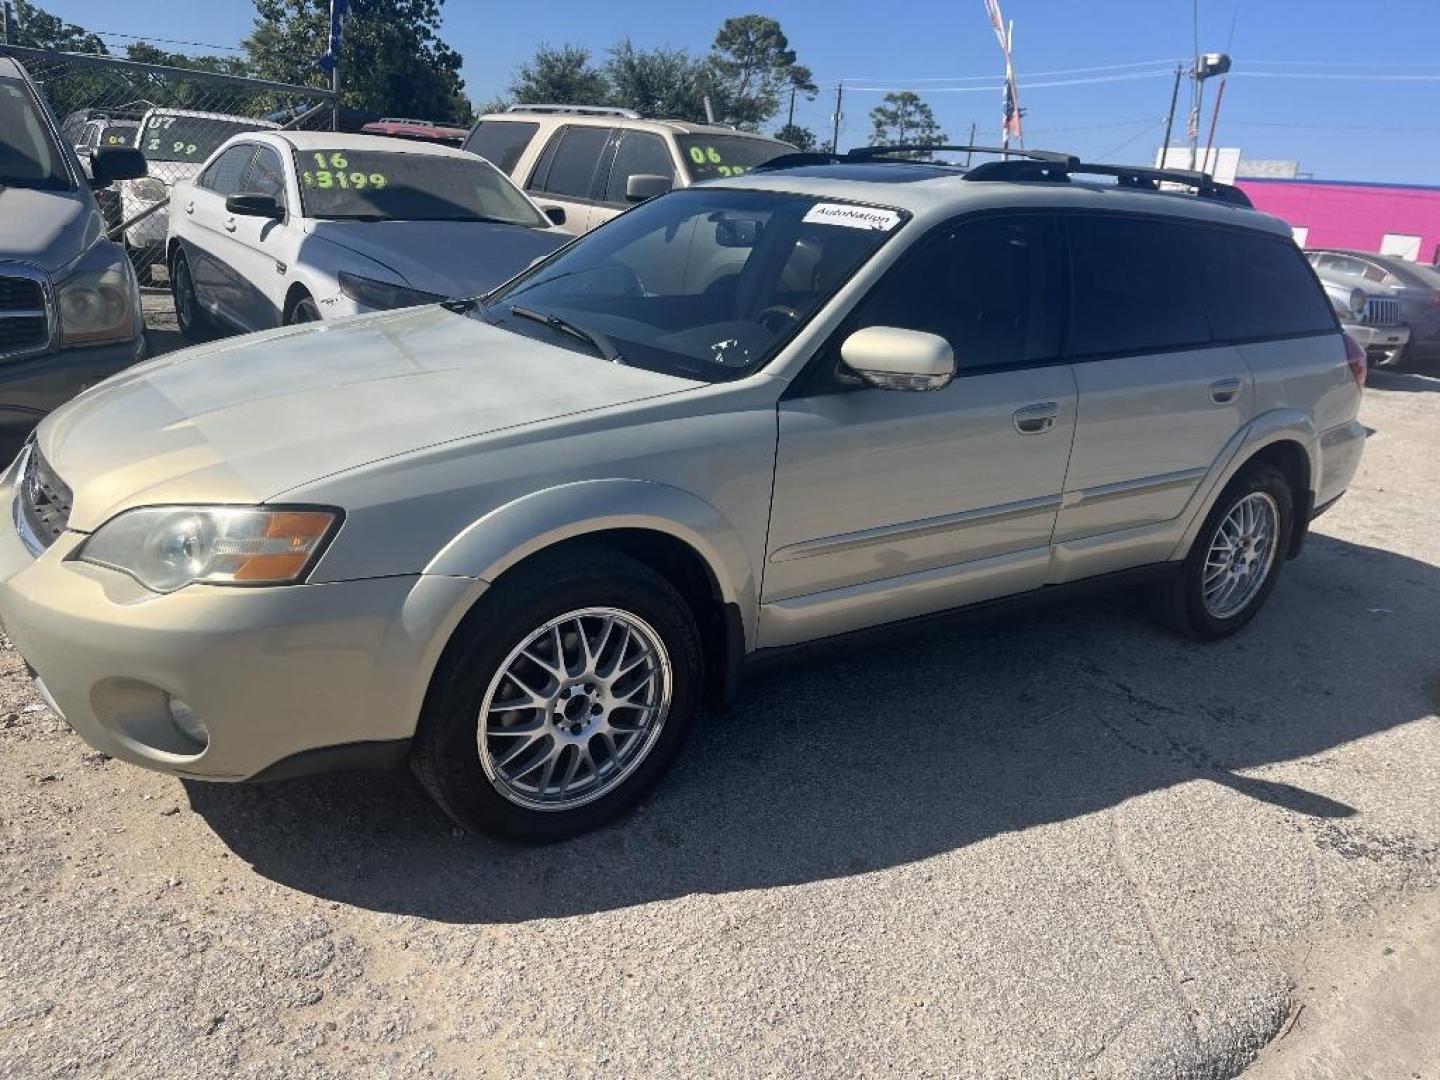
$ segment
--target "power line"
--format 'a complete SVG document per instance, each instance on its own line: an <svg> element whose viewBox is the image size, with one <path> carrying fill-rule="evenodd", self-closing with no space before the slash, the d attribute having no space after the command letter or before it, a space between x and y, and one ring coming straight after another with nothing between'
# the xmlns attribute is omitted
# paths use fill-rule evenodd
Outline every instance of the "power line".
<svg viewBox="0 0 1440 1080"><path fill-rule="evenodd" d="M144 35L138 35L106 31L88 31L94 35L104 38L114 38L138 41L177 45L185 45L215 50L242 53L247 51L240 47L173 39L168 39Z"/></svg>
<svg viewBox="0 0 1440 1080"><path fill-rule="evenodd" d="M1430 74L1395 74L1379 72L1359 74L1320 72L1270 72L1241 70L1229 72L1230 76L1285 79L1322 79L1330 81L1377 81L1400 82L1440 82L1440 73Z"/></svg>
<svg viewBox="0 0 1440 1080"><path fill-rule="evenodd" d="M1168 67L1180 61L1175 58L1141 61L1081 68L1062 69L1027 73L1026 78L1039 78L1066 75L1116 71L1135 68L1146 68L1164 65ZM997 79L1003 80L1005 76L1002 72L995 75L899 79L886 77L863 77L847 76L845 82L854 81L876 83L892 83L902 86L921 83L972 82Z"/></svg>
<svg viewBox="0 0 1440 1080"><path fill-rule="evenodd" d="M1098 156L1096 160L1103 161L1109 158L1160 126L1163 122L1163 118L1151 121L1143 128L1113 148Z"/></svg>
<svg viewBox="0 0 1440 1080"><path fill-rule="evenodd" d="M1025 81L1021 84L1028 90L1046 88L1110 83L1152 78L1160 76L1170 77L1173 69L1164 68L1151 71L1069 80L1042 81L1038 82ZM992 93L1003 87L1004 77L1000 75L993 84L978 86L945 86L928 88L926 93L956 93L967 92ZM903 86L861 86L853 85L847 81L846 90L884 93L903 88Z"/></svg>

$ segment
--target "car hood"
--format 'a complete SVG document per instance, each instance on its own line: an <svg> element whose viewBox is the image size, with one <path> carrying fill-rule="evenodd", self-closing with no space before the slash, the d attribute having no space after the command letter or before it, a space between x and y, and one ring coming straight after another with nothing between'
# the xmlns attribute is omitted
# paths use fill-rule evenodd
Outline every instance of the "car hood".
<svg viewBox="0 0 1440 1080"><path fill-rule="evenodd" d="M16 187L0 187L0 261L21 261L36 265L53 274L85 252L101 235L102 225L97 206L83 191L45 191Z"/></svg>
<svg viewBox="0 0 1440 1080"><path fill-rule="evenodd" d="M38 430L39 449L73 492L71 528L88 532L125 508L166 503L252 503L265 501L305 483L426 447L692 389L703 383L623 366L498 329L468 317L433 306L273 331L157 358L104 382L51 414Z"/></svg>
<svg viewBox="0 0 1440 1080"><path fill-rule="evenodd" d="M487 292L527 267L536 258L546 255L574 238L568 234L552 230L486 222L404 221L363 222L351 221L317 221L310 227L313 235L357 253L398 273L412 288L447 297L471 297Z"/></svg>

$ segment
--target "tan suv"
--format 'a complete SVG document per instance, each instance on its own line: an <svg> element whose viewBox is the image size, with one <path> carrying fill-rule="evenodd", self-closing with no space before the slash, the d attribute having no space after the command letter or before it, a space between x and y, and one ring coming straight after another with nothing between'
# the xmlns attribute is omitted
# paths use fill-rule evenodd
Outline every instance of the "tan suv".
<svg viewBox="0 0 1440 1080"><path fill-rule="evenodd" d="M771 138L723 127L676 120L648 119L631 110L596 106L523 104L481 117L464 143L464 148L492 162L525 190L557 224L578 235L597 227L637 202L704 180L736 176L795 149L790 145Z"/></svg>

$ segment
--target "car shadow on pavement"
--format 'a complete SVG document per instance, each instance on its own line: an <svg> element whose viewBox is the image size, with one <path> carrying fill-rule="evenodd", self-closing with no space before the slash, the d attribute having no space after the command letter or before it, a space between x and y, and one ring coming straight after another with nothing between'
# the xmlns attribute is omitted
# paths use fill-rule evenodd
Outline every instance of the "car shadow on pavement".
<svg viewBox="0 0 1440 1080"><path fill-rule="evenodd" d="M335 776L248 787L187 783L190 801L228 847L268 878L321 897L369 909L461 923L498 923L607 910L682 896L798 884L903 865L1006 833L1104 810L1141 794L1191 782L1218 784L1289 814L1342 819L1363 810L1316 792L1241 772L1323 751L1429 715L1424 688L1440 668L1430 651L1440 599L1440 568L1389 552L1314 535L1303 558L1289 565L1267 608L1240 636L1206 646L1177 639L1151 626L1137 597L1126 592L977 619L934 621L812 648L757 673L730 714L705 720L670 776L642 809L603 830L561 844L527 849L458 833L405 776Z"/></svg>
<svg viewBox="0 0 1440 1080"><path fill-rule="evenodd" d="M1366 384L1376 389L1391 391L1440 393L1440 365L1433 371L1421 372L1400 372L1383 369L1371 369L1367 374Z"/></svg>

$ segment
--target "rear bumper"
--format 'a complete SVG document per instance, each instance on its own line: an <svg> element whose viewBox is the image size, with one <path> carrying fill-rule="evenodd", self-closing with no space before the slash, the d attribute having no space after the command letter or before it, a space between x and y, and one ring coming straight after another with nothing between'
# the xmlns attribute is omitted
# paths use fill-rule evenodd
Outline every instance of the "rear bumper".
<svg viewBox="0 0 1440 1080"><path fill-rule="evenodd" d="M1322 509L1344 494L1358 468L1367 436L1367 429L1356 419L1322 432L1319 441L1319 470L1314 505Z"/></svg>

